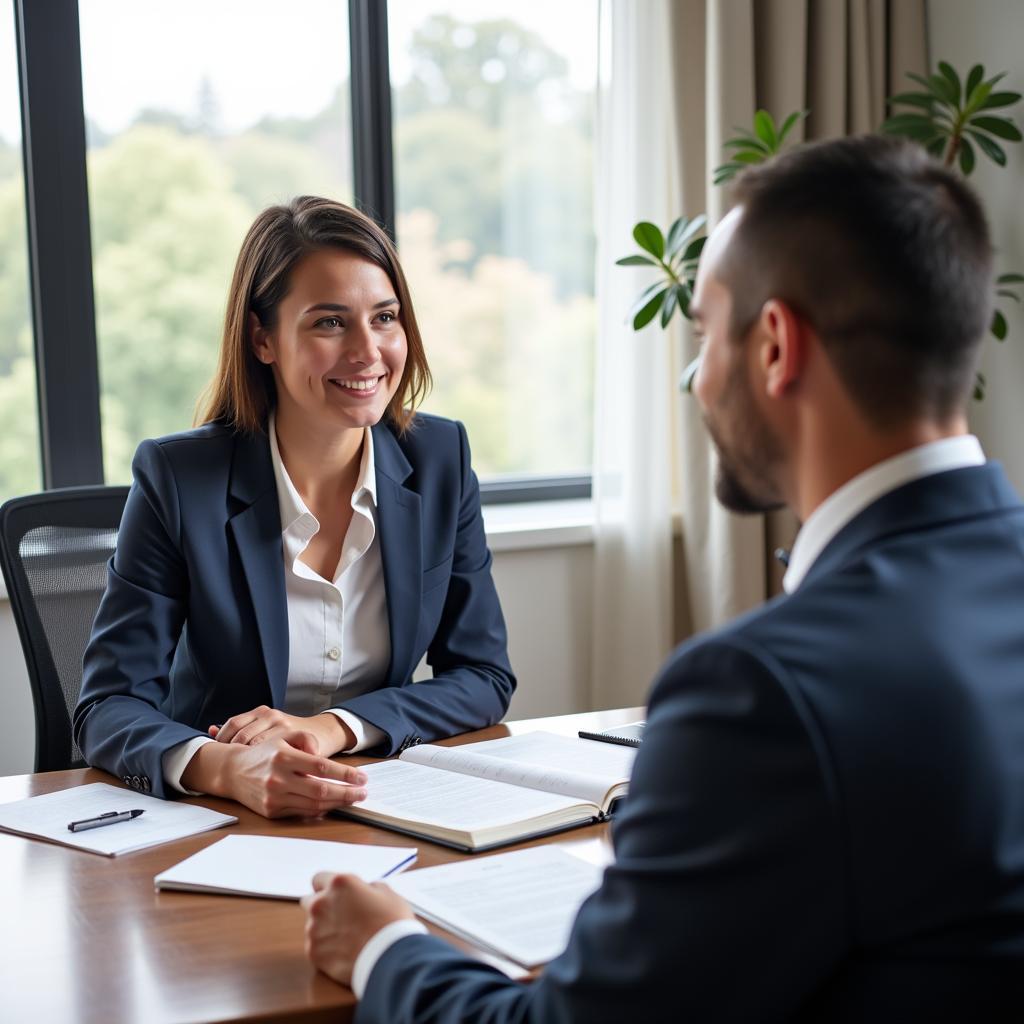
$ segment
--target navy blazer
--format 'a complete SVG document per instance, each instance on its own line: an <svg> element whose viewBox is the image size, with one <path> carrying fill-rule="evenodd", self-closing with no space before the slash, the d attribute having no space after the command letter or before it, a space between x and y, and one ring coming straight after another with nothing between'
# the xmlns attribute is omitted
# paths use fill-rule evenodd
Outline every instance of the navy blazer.
<svg viewBox="0 0 1024 1024"><path fill-rule="evenodd" d="M74 736L88 763L122 777L132 787L167 797L160 760L168 749L260 704L283 707L289 660L288 625L279 505L268 437L240 434L223 425L213 424L140 445L133 463L133 481L84 662L83 685L73 718ZM381 687L338 704L382 730L388 739L376 752L387 756L407 746L491 725L503 717L516 684L507 657L506 629L492 579L476 479L463 426L453 421L421 413L403 438L387 424L374 427L378 527L391 641L391 660ZM435 677L412 685L411 677L425 651Z"/></svg>
<svg viewBox="0 0 1024 1024"><path fill-rule="evenodd" d="M355 1018L363 1024L512 1024L597 1024L626 1021L773 1022L1021 1021L1024 1017L1024 508L997 465L990 464L927 476L883 496L842 529L816 561L799 589L717 631L682 645L663 669L651 694L647 728L623 811L614 831L615 863L580 912L566 950L533 985L521 986L430 935L399 940L378 962Z"/></svg>

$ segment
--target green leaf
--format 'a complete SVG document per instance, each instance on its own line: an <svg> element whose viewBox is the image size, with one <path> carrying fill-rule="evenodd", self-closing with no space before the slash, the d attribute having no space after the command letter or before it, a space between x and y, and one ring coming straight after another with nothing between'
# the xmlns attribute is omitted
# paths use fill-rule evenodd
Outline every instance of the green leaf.
<svg viewBox="0 0 1024 1024"><path fill-rule="evenodd" d="M663 289L646 303L636 314L633 319L633 327L636 332L648 325L658 312L664 299L664 292L668 289L663 287Z"/></svg>
<svg viewBox="0 0 1024 1024"><path fill-rule="evenodd" d="M634 302L627 315L627 320L642 311L646 306L655 296L662 297L664 290L668 287L670 282L663 278L644 289Z"/></svg>
<svg viewBox="0 0 1024 1024"><path fill-rule="evenodd" d="M707 236L692 240L687 247L683 255L683 261L686 263L698 259L707 241Z"/></svg>
<svg viewBox="0 0 1024 1024"><path fill-rule="evenodd" d="M973 396L975 400L980 401L984 399L985 395L986 379L980 372L976 374L976 378Z"/></svg>
<svg viewBox="0 0 1024 1024"><path fill-rule="evenodd" d="M667 262L670 262L674 254L678 251L679 247L678 237L685 228L689 222L687 217L681 215L671 225L666 235L665 257Z"/></svg>
<svg viewBox="0 0 1024 1024"><path fill-rule="evenodd" d="M740 151L733 154L733 158L735 161L745 165L753 165L765 162L769 157L762 153L753 151Z"/></svg>
<svg viewBox="0 0 1024 1024"><path fill-rule="evenodd" d="M923 76L909 71L905 76L921 85L931 94L935 96L936 94L931 81ZM937 98L944 99L944 92L937 94Z"/></svg>
<svg viewBox="0 0 1024 1024"><path fill-rule="evenodd" d="M929 94L917 93L899 93L890 97L888 102L892 105L905 105L918 107L923 109L930 113L933 109L935 104L935 100L933 96Z"/></svg>
<svg viewBox="0 0 1024 1024"><path fill-rule="evenodd" d="M1022 94L1014 92L993 92L987 98L980 108L988 110L1010 106L1020 101Z"/></svg>
<svg viewBox="0 0 1024 1024"><path fill-rule="evenodd" d="M701 357L699 356L691 361L682 372L679 384L680 391L687 394L692 393L693 383L701 364Z"/></svg>
<svg viewBox="0 0 1024 1024"><path fill-rule="evenodd" d="M701 214L691 220L686 222L684 217L684 224L678 234L669 247L670 256L675 256L686 244L695 235L705 227L707 219L705 215Z"/></svg>
<svg viewBox="0 0 1024 1024"><path fill-rule="evenodd" d="M728 140L723 143L723 148L746 149L759 151L769 156L769 150L760 140L756 140L746 137L737 136Z"/></svg>
<svg viewBox="0 0 1024 1024"><path fill-rule="evenodd" d="M780 147L791 130L799 121L808 116L809 111L805 110L801 111L795 111L788 115L778 132L778 146Z"/></svg>
<svg viewBox="0 0 1024 1024"><path fill-rule="evenodd" d="M642 265L659 266L656 260L649 257L641 255L632 255L615 261L615 265L620 266L638 266Z"/></svg>
<svg viewBox="0 0 1024 1024"><path fill-rule="evenodd" d="M946 141L944 137L939 137L926 144L926 150L933 156L942 157L946 147Z"/></svg>
<svg viewBox="0 0 1024 1024"><path fill-rule="evenodd" d="M1000 341L1004 341L1007 335L1007 322L1001 311L995 310L990 328L992 335Z"/></svg>
<svg viewBox="0 0 1024 1024"><path fill-rule="evenodd" d="M1005 289L997 289L996 295L1000 297L1011 299L1019 304L1021 300L1020 296L1015 292Z"/></svg>
<svg viewBox="0 0 1024 1024"><path fill-rule="evenodd" d="M982 82L972 91L965 104L963 112L966 117L971 116L983 107L992 91L992 83L988 82Z"/></svg>
<svg viewBox="0 0 1024 1024"><path fill-rule="evenodd" d="M735 162L731 162L718 166L714 171L713 184L718 185L722 184L732 179L741 171L745 169L745 165Z"/></svg>
<svg viewBox="0 0 1024 1024"><path fill-rule="evenodd" d="M678 301L681 313L684 318L690 319L690 305L692 298L692 289L689 283L684 283L680 288L678 295Z"/></svg>
<svg viewBox="0 0 1024 1024"><path fill-rule="evenodd" d="M951 106L956 107L959 105L959 90L954 87L950 80L941 74L931 74L928 79L932 92L940 99Z"/></svg>
<svg viewBox="0 0 1024 1024"><path fill-rule="evenodd" d="M961 136L959 154L958 154L960 170L965 177L969 176L974 168L976 160L974 150L969 141Z"/></svg>
<svg viewBox="0 0 1024 1024"><path fill-rule="evenodd" d="M1011 120L999 117L978 116L972 119L970 125L986 131L1000 138L1019 143L1024 137L1016 126Z"/></svg>
<svg viewBox="0 0 1024 1024"><path fill-rule="evenodd" d="M651 222L638 222L634 228L633 237L643 250L652 254L659 260L663 258L665 249L665 240L660 229Z"/></svg>
<svg viewBox="0 0 1024 1024"><path fill-rule="evenodd" d="M973 66L968 75L964 89L964 94L968 99L970 103L970 98L974 91L982 82L984 75L984 68L980 63Z"/></svg>
<svg viewBox="0 0 1024 1024"><path fill-rule="evenodd" d="M889 126L891 130L898 130L908 127L915 127L934 128L934 123L932 119L921 114L910 113L896 114L886 120L885 125Z"/></svg>
<svg viewBox="0 0 1024 1024"><path fill-rule="evenodd" d="M756 135L767 145L772 153L776 150L778 141L776 134L774 122L770 114L763 109L759 109L756 113L754 119L754 127Z"/></svg>
<svg viewBox="0 0 1024 1024"><path fill-rule="evenodd" d="M996 279L996 284L1024 283L1024 274L1016 273L1006 273L998 276Z"/></svg>
<svg viewBox="0 0 1024 1024"><path fill-rule="evenodd" d="M958 74L948 62L940 61L938 64L939 71L949 84L954 104L960 105L962 90L961 83Z"/></svg>
<svg viewBox="0 0 1024 1024"><path fill-rule="evenodd" d="M1000 166L1005 166L1007 161L1006 153L1000 146L985 135L970 128L967 128L965 133L970 135L976 142L980 149L991 159Z"/></svg>
<svg viewBox="0 0 1024 1024"><path fill-rule="evenodd" d="M673 285L667 289L661 308L661 326L663 330L667 327L673 313L677 307L678 291L679 286Z"/></svg>
<svg viewBox="0 0 1024 1024"><path fill-rule="evenodd" d="M914 114L902 114L888 119L880 126L883 133L907 136L925 144L944 134L943 129L927 118Z"/></svg>
<svg viewBox="0 0 1024 1024"><path fill-rule="evenodd" d="M724 147L750 148L759 150L767 155L771 155L772 151L770 146L766 145L761 139L754 135L741 129L733 128L738 134L723 144Z"/></svg>

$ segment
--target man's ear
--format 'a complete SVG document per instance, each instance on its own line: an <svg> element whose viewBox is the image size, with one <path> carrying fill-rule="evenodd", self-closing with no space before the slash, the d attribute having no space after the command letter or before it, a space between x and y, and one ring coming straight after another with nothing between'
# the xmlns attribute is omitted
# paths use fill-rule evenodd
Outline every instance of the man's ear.
<svg viewBox="0 0 1024 1024"><path fill-rule="evenodd" d="M256 314L250 310L248 316L247 331L249 344L256 358L263 363L269 365L275 361L273 352L270 346L268 332L261 324Z"/></svg>
<svg viewBox="0 0 1024 1024"><path fill-rule="evenodd" d="M762 308L758 323L759 332L759 367L764 379L765 392L771 397L779 397L798 382L804 371L808 354L807 324L787 303L778 299L768 299Z"/></svg>

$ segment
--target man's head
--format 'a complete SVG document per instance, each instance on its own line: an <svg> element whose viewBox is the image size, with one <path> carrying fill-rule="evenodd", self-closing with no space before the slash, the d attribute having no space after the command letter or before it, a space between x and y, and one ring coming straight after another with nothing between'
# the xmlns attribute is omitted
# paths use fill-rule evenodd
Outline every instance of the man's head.
<svg viewBox="0 0 1024 1024"><path fill-rule="evenodd" d="M794 411L792 397L845 408L864 429L883 435L922 421L945 424L962 415L971 390L978 347L992 312L991 247L981 205L963 181L910 143L879 137L862 137L806 146L746 172L736 183L734 210L718 226L704 252L693 305L696 325L704 339L704 359L695 387L720 456L719 498L737 511L765 510L783 504L782 472L800 428L812 421Z"/></svg>

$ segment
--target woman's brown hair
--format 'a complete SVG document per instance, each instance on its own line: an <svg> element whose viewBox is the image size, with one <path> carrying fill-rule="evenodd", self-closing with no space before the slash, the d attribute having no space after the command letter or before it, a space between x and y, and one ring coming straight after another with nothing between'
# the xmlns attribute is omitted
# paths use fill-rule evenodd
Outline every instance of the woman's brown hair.
<svg viewBox="0 0 1024 1024"><path fill-rule="evenodd" d="M318 250L336 248L355 254L379 266L388 275L400 304L399 317L407 339L408 352L402 379L385 412L403 434L414 418L414 410L430 390L431 378L407 283L394 248L386 234L369 218L344 204L319 197L301 196L284 205L273 206L260 213L244 239L232 276L217 372L200 399L195 423L224 422L242 432L255 433L264 430L276 396L271 368L257 360L249 340L249 316L254 313L264 328L275 327L279 304L288 292L292 270L305 255Z"/></svg>

